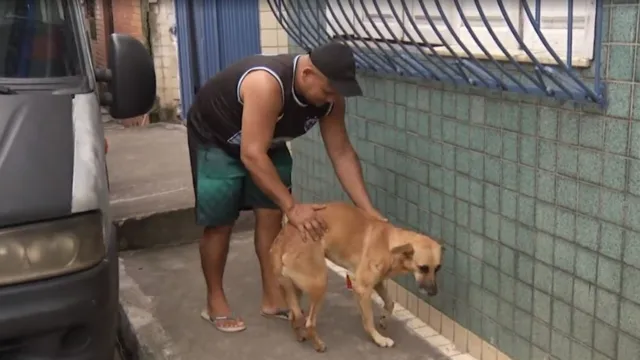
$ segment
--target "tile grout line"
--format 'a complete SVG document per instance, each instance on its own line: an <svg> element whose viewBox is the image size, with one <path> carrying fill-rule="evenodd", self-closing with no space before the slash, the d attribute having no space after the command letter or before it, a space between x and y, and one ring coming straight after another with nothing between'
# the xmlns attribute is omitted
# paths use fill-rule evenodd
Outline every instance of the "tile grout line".
<svg viewBox="0 0 640 360"><path fill-rule="evenodd" d="M471 353L463 351L456 346L456 344L426 323L414 314L404 306L398 300L398 293L391 290L399 290L397 288L388 290L395 302L393 317L402 322L409 331L420 337L423 341L436 348L445 356L449 359L454 360L510 360L505 356L499 358L496 354L493 358L489 357L476 358ZM326 260L327 265L331 270L342 278L346 278L347 270L339 266L328 260ZM373 294L372 299L377 305L382 306L384 301L376 294ZM403 289L400 291L407 291ZM416 309L418 305L416 302ZM405 299L407 294L405 293ZM494 353L496 352L494 347Z"/></svg>

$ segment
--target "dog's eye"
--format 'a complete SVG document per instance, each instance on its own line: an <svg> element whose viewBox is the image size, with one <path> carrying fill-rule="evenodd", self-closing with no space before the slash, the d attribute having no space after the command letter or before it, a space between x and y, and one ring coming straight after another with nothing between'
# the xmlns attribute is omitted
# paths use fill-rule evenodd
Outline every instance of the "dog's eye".
<svg viewBox="0 0 640 360"><path fill-rule="evenodd" d="M428 273L429 271L429 266L423 265L419 266L418 265L418 270L423 273Z"/></svg>
<svg viewBox="0 0 640 360"><path fill-rule="evenodd" d="M437 267L436 265L435 271L436 273L440 270L441 266L439 264Z"/></svg>

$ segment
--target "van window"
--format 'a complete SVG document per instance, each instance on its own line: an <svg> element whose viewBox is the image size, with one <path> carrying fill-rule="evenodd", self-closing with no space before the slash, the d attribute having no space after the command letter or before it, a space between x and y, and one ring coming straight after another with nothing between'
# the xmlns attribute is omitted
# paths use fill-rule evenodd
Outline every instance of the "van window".
<svg viewBox="0 0 640 360"><path fill-rule="evenodd" d="M0 78L55 78L82 75L82 64L76 42L76 28L71 0L0 0Z"/></svg>

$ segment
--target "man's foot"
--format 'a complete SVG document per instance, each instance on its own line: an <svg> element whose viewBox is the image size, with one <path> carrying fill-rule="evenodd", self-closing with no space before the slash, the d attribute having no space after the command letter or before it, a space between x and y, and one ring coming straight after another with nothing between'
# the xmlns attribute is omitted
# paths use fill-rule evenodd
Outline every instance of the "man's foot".
<svg viewBox="0 0 640 360"><path fill-rule="evenodd" d="M222 332L231 333L239 332L245 330L246 326L242 319L235 317L231 315L225 316L211 316L207 310L203 310L201 313L201 317L205 320L212 324L216 329Z"/></svg>
<svg viewBox="0 0 640 360"><path fill-rule="evenodd" d="M289 309L279 308L275 308L277 309L262 309L260 313L263 317L272 318L276 318L284 320L289 320Z"/></svg>

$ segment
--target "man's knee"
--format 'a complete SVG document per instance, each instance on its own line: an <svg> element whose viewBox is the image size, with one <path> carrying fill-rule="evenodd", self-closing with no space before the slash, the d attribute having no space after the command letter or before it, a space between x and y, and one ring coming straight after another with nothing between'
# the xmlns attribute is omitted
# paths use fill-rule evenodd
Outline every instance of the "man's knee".
<svg viewBox="0 0 640 360"><path fill-rule="evenodd" d="M216 241L224 240L228 241L230 237L233 227L234 223L233 222L217 226L206 226L204 230L204 234L203 239L206 240L218 240Z"/></svg>

